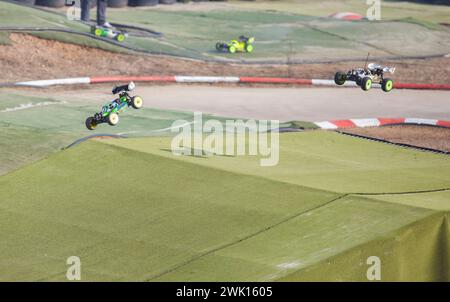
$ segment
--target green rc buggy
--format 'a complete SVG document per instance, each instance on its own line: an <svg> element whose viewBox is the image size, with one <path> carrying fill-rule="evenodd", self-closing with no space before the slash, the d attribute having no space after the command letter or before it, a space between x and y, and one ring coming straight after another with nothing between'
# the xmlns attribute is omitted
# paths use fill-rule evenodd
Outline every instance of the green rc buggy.
<svg viewBox="0 0 450 302"><path fill-rule="evenodd" d="M128 36L128 32L122 31L112 28L101 26L92 26L91 29L91 33L99 37L105 37L114 39L119 42L123 42Z"/></svg>
<svg viewBox="0 0 450 302"><path fill-rule="evenodd" d="M253 43L255 39L253 38L255 37L250 37L240 36L238 40L231 40L229 43L219 42L216 43L216 48L218 51L222 51L226 50L230 53L242 52L246 52L250 53L254 50Z"/></svg>
<svg viewBox="0 0 450 302"><path fill-rule="evenodd" d="M140 109L143 105L143 101L141 97L137 96L130 96L128 92L135 88L134 82L131 82L127 85L117 86L113 88L112 92L114 95L118 93L120 97L107 104L103 106L101 112L95 113L94 116L88 117L85 122L86 127L90 130L94 130L98 124L107 123L112 126L118 125L119 119L119 113L123 111L127 107L132 107L136 109Z"/></svg>

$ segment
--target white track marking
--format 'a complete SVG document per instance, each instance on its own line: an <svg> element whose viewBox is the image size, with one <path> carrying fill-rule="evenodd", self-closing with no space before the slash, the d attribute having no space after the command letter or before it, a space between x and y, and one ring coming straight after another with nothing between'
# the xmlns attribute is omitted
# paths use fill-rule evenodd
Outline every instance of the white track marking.
<svg viewBox="0 0 450 302"><path fill-rule="evenodd" d="M117 135L120 135L129 134L141 132L142 131L127 131L129 132L125 132L117 133Z"/></svg>
<svg viewBox="0 0 450 302"><path fill-rule="evenodd" d="M277 265L278 268L283 269L294 269L300 266L302 263L301 261L297 260L297 261L282 263Z"/></svg>
<svg viewBox="0 0 450 302"><path fill-rule="evenodd" d="M25 104L21 104L18 106L10 108L6 108L6 109L0 111L1 113L8 112L13 112L15 111L28 109L38 107L47 106L52 105L63 104L67 103L65 101L59 102L53 102L49 101L47 102L31 103L32 102Z"/></svg>

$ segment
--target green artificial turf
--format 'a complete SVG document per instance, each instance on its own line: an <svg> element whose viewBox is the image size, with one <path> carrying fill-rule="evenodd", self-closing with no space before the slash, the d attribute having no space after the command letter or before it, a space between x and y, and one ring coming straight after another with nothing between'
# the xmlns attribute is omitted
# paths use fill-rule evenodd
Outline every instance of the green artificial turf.
<svg viewBox="0 0 450 302"><path fill-rule="evenodd" d="M405 22L398 20L393 21L384 19L379 22L360 21L356 22L350 22L283 12L262 11L258 9L234 10L185 11L181 10L168 11L148 10L133 11L132 7L121 11L115 11L110 14L110 18L116 22L138 25L163 32L164 36L161 40L179 48L179 52L199 58L213 57L236 58L241 60L264 59L272 59L285 60L289 58L297 60L306 59L323 59L325 54L333 53L335 57L361 57L361 54L369 51L374 55L406 55L429 54L448 51L448 47L442 45L440 41L449 39L448 31L435 25L431 26L422 26L426 21L417 21L405 15ZM216 41L233 39L243 34L256 37L255 52L251 54L237 54L217 53L214 48ZM415 40L427 38L426 43L417 44ZM141 43L142 48L148 48L145 44ZM153 45L149 43L149 47L153 50Z"/></svg>
<svg viewBox="0 0 450 302"><path fill-rule="evenodd" d="M70 103L65 99L60 99L32 96L28 94L22 94L3 92L0 104L0 151L0 175L42 158L67 146L78 139L95 134L120 134L128 136L159 136L169 134L173 121L182 119L193 120L192 113L144 108L138 111L130 108L120 116L121 121L115 128L105 124L99 125L95 132L89 130L84 126L85 119L101 109L101 105L92 105L91 101L78 99L78 103ZM223 120L225 118L215 117L215 119ZM108 99L103 102L107 103Z"/></svg>
<svg viewBox="0 0 450 302"><path fill-rule="evenodd" d="M356 139L324 131L280 134L280 165L275 167L259 167L258 156L217 156L209 157L175 156L170 152L171 137L157 137L88 141L0 177L0 228L1 232L0 259L0 280L65 280L68 256L79 256L82 263L82 280L194 281L343 280L366 280L367 258L375 255L382 260L382 280L448 280L448 193L425 193L380 195L356 195L348 193L363 190L367 193L413 191L450 187L449 160L446 156L415 151ZM434 200L432 206L423 206L430 198Z"/></svg>
<svg viewBox="0 0 450 302"><path fill-rule="evenodd" d="M191 112L145 108L138 110L129 108L120 115L120 123L113 128L105 123L98 126L95 131L88 130L85 125L85 119L101 109L101 105L105 104L109 101L107 97L103 103L94 102L99 105L92 105L93 100L78 99L75 103L72 96L63 96L56 98L38 97L28 93L15 93L3 92L0 104L0 155L0 175L42 158L69 145L78 140L91 135L102 134L117 134L129 137L162 136L173 135L171 131L173 122L177 120L185 120L191 122L194 118ZM217 116L213 118L223 123L229 118ZM296 122L306 127L313 127L312 123ZM284 123L283 127L292 127L291 123ZM204 115L205 119L210 119L211 115Z"/></svg>
<svg viewBox="0 0 450 302"><path fill-rule="evenodd" d="M8 234L1 246L0 279L52 279L54 274L65 267L65 255L69 252L84 259L83 266L87 268L85 278L90 279L99 274L124 280L143 280L200 253L236 241L250 233L257 233L265 228L291 216L295 212L307 211L331 200L337 195L287 184L273 182L256 177L227 173L214 169L179 162L149 154L144 154L95 142L88 142L57 154L48 159L34 164L0 178L0 187L5 188L0 194L0 211L4 216L1 220L2 233ZM19 262L24 266L32 264L38 272L22 274L7 269L11 262ZM21 233L27 226L36 229L25 236ZM279 205L273 202L279 195L286 195ZM6 239L11 237L24 238L14 243ZM55 231L47 232L52 228L57 228L58 235L53 239ZM24 224L20 217L26 218L29 222ZM35 255L30 254L32 248Z"/></svg>
<svg viewBox="0 0 450 302"><path fill-rule="evenodd" d="M432 216L431 212L413 208L388 205L354 197L347 197L322 207L307 212L249 239L200 258L152 280L163 281L236 281L310 281L314 280L327 281L367 281L366 272L368 267L365 262L368 257L375 255L381 258L383 281L402 280L444 280L448 277L443 275L441 269L445 254L440 254L436 258L436 248L432 245L444 238L439 232L442 220L442 214ZM417 232L416 229L433 229L434 232L424 234L414 242L404 240L400 243L393 239L403 234L403 229L408 226L408 232ZM415 247L414 251L406 250L402 253L395 253L397 248L402 248L403 243ZM407 274L398 271L400 265L395 261L409 263L403 268ZM432 226L423 227L421 220L432 220ZM392 244L377 245L373 242L387 241ZM343 260L330 259L344 253ZM415 260L419 262L414 271L412 264ZM348 257L347 253L357 253L356 257ZM314 274L310 271L318 266ZM418 224L417 228L408 225ZM435 258L422 259L431 256Z"/></svg>
<svg viewBox="0 0 450 302"><path fill-rule="evenodd" d="M351 280L366 281L367 258L374 255L382 259L382 281L449 281L449 214L450 162L447 156L417 151L322 131L280 134L280 163L273 167L260 167L261 156L174 156L170 151L170 128L174 120L192 120L192 113L147 109L126 111L117 127L101 125L95 133L122 134L141 138L84 142L71 148L57 152L78 138L93 134L84 127L84 119L100 109L87 101L75 105L59 99L32 97L5 92L0 107L0 281L66 280L67 257L78 256L82 263L82 280L171 281L246 281ZM284 58L292 48L303 58L327 55L356 55L371 49L378 43L392 53L413 54L448 51L448 32L424 19L420 23L410 20L354 23L276 12L244 11L166 12L149 9L135 10L111 11L111 20L163 31L165 35L162 40L132 37L126 42L149 50L201 58L221 57L248 59L247 55L218 54L213 50L216 40L233 38L243 33L254 34L257 39L256 50L252 58ZM41 26L88 31L88 27L56 15L0 1L0 26ZM38 36L113 50L101 42L70 35L40 33ZM298 128L314 128L310 123L292 122L284 126ZM0 43L7 41L7 35L0 33Z"/></svg>
<svg viewBox="0 0 450 302"><path fill-rule="evenodd" d="M90 33L90 27L80 22L69 20L64 14L48 12L30 7L2 1L0 4L0 27L31 27L46 28L62 30L69 30L84 33ZM55 40L85 46L100 48L108 51L119 52L130 52L123 48L117 47L108 43L91 38L79 35L67 33L48 31L50 32L30 31L30 33L41 38ZM8 32L0 32L0 44L9 43Z"/></svg>
<svg viewBox="0 0 450 302"><path fill-rule="evenodd" d="M421 19L409 9L395 18L384 18L380 21L373 22L365 21L350 22L328 18L324 15L311 16L300 12L270 11L262 10L253 3L251 8L244 8L232 4L229 9L217 9L193 11L180 8L171 10L125 8L108 11L108 21L142 27L163 33L162 37L150 36L136 36L132 30L123 45L158 54L165 54L200 59L214 59L246 61L278 61L283 63L288 61L317 60L347 58L362 58L369 52L374 56L405 56L432 55L448 53L450 49L445 41L450 41L449 30L426 19ZM89 27L79 22L68 20L64 14L48 12L6 2L0 2L0 26L22 26L72 30L83 33L89 33ZM85 46L95 47L114 52L131 52L124 48L88 37L68 33L52 32L32 32L32 34L47 39L53 39ZM244 53L231 54L224 52L216 52L215 42L235 39L242 35L255 36L255 50L252 54ZM8 42L4 34L0 38L0 43ZM304 3L306 8L312 3Z"/></svg>
<svg viewBox="0 0 450 302"><path fill-rule="evenodd" d="M377 199L382 201L408 205L423 208L444 211L450 211L450 190L445 190L441 191L431 192L419 194L412 194L392 195L388 194L386 195L374 196L373 198Z"/></svg>
<svg viewBox="0 0 450 302"><path fill-rule="evenodd" d="M264 0L256 0L256 3L244 1L233 0L229 2L233 7L244 9L253 9L270 11L275 12L286 12L311 16L324 17L337 12L353 12L365 16L369 7L365 1L355 0L342 0L338 1L330 0L321 1L309 0L280 0L276 1ZM395 0L385 0L381 2L381 16L382 20L395 20L408 17L413 18L419 22L421 21L431 23L448 22L448 16L450 13L450 7L443 5L429 5L422 3L412 3L407 1Z"/></svg>
<svg viewBox="0 0 450 302"><path fill-rule="evenodd" d="M311 131L299 133L285 133L280 135L280 155L278 165L271 167L262 167L258 164L261 158L257 156L241 157L213 156L207 159L191 157L182 159L201 165L222 169L232 172L253 175L279 181L326 190L344 193L381 193L404 192L445 188L450 188L450 162L447 156L437 156L433 154L420 151L416 151L351 137L328 131ZM158 140L137 139L111 140L108 143L128 148L142 152L149 152L163 156L172 157L172 153L166 151L170 146L170 138L162 138Z"/></svg>

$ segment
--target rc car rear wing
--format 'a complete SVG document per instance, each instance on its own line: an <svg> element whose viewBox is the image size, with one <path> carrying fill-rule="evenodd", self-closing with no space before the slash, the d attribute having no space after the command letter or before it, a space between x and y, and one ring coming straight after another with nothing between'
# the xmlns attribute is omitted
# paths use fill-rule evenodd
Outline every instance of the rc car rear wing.
<svg viewBox="0 0 450 302"><path fill-rule="evenodd" d="M392 74L395 72L395 67L390 67L384 66L384 67L378 64L374 63L371 63L367 65L368 69L373 71L374 70L381 70L386 73L388 72Z"/></svg>
<svg viewBox="0 0 450 302"><path fill-rule="evenodd" d="M135 86L134 82L130 82L129 84L120 86L115 86L112 90L112 94L115 94L113 95L120 93L124 91L132 91L135 87Z"/></svg>
<svg viewBox="0 0 450 302"><path fill-rule="evenodd" d="M395 67L384 67L383 70L384 72L388 72L392 74L395 72Z"/></svg>

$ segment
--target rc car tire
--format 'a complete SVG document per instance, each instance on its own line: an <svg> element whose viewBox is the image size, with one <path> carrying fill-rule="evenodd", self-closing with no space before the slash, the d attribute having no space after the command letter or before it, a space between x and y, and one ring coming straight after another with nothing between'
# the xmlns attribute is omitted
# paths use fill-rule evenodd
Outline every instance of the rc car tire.
<svg viewBox="0 0 450 302"><path fill-rule="evenodd" d="M95 36L101 36L102 34L102 30L100 28L96 28L94 31Z"/></svg>
<svg viewBox="0 0 450 302"><path fill-rule="evenodd" d="M131 104L133 108L138 109L142 108L143 104L143 101L141 97L139 96L133 96L131 100Z"/></svg>
<svg viewBox="0 0 450 302"><path fill-rule="evenodd" d="M346 73L340 72L336 72L334 79L335 83L338 85L343 85L345 82L347 78L347 77Z"/></svg>
<svg viewBox="0 0 450 302"><path fill-rule="evenodd" d="M93 117L88 117L85 122L86 127L90 130L94 130L96 128L97 124L94 119Z"/></svg>
<svg viewBox="0 0 450 302"><path fill-rule="evenodd" d="M218 42L216 44L216 50L221 51L223 48L222 43Z"/></svg>
<svg viewBox="0 0 450 302"><path fill-rule="evenodd" d="M108 116L107 120L109 125L114 126L118 124L119 120L119 115L116 113L110 113Z"/></svg>
<svg viewBox="0 0 450 302"><path fill-rule="evenodd" d="M119 42L123 42L125 39L125 35L121 33L119 33L119 34L115 36L115 39Z"/></svg>
<svg viewBox="0 0 450 302"><path fill-rule="evenodd" d="M388 78L385 79L384 78L381 84L381 87L384 92L390 92L392 90L393 86L393 80Z"/></svg>
<svg viewBox="0 0 450 302"><path fill-rule="evenodd" d="M249 54L250 53L252 52L254 48L253 49L253 45L249 44L247 44L246 46L246 50Z"/></svg>
<svg viewBox="0 0 450 302"><path fill-rule="evenodd" d="M372 79L368 77L366 77L362 79L361 85L361 89L365 90L363 91L368 91L372 86Z"/></svg>
<svg viewBox="0 0 450 302"><path fill-rule="evenodd" d="M228 50L229 50L230 53L235 53L236 51L236 47L234 46L229 46Z"/></svg>

